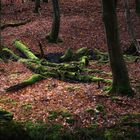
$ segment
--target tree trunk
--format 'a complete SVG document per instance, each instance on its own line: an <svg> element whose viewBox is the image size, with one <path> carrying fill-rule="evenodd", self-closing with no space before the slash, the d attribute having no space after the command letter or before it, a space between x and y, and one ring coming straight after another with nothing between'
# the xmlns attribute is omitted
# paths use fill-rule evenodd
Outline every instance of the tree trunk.
<svg viewBox="0 0 140 140"><path fill-rule="evenodd" d="M140 13L140 0L135 0L136 8L136 13Z"/></svg>
<svg viewBox="0 0 140 140"><path fill-rule="evenodd" d="M49 42L56 43L58 40L59 31L60 27L60 15L59 8L59 4L58 0L52 0L53 8L53 22L51 31L49 35L48 34L48 38Z"/></svg>
<svg viewBox="0 0 140 140"><path fill-rule="evenodd" d="M128 73L123 57L120 44L118 29L117 17L116 10L115 0L102 0L103 10L103 19L105 27L107 40L108 49L110 62L112 72L113 80L112 87L110 91L111 94L119 95L123 95L132 96L133 94L132 88L131 88L129 80Z"/></svg>
<svg viewBox="0 0 140 140"><path fill-rule="evenodd" d="M40 4L40 0L35 0L35 4L34 13L39 13Z"/></svg>
<svg viewBox="0 0 140 140"><path fill-rule="evenodd" d="M2 50L1 38L2 40L1 36L2 38L1 33L1 28L0 30L0 52L1 54ZM2 6L1 8L2 4L1 6L1 0L0 1L0 28L1 26L1 10Z"/></svg>
<svg viewBox="0 0 140 140"><path fill-rule="evenodd" d="M127 25L127 28L131 38L134 45L133 45L136 49L136 50L140 55L140 45L136 38L135 32L134 31L133 24L131 20L131 16L130 11L129 4L128 0L124 0L125 14L126 21Z"/></svg>
<svg viewBox="0 0 140 140"><path fill-rule="evenodd" d="M42 1L48 3L48 0L44 0Z"/></svg>

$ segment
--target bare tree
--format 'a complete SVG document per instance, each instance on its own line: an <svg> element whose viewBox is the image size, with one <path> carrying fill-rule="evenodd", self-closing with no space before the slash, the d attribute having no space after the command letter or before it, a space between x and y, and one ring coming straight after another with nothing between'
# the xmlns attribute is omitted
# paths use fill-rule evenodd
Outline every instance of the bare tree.
<svg viewBox="0 0 140 140"><path fill-rule="evenodd" d="M118 24L116 10L115 0L102 0L103 12L103 19L105 27L107 40L108 49L110 62L113 78L112 88L111 89L109 93L117 95L122 95L133 96L133 91L130 85L128 73L123 57L121 49L120 41L119 37L118 28Z"/></svg>
<svg viewBox="0 0 140 140"><path fill-rule="evenodd" d="M34 13L39 13L40 4L40 0L35 0L35 4Z"/></svg>
<svg viewBox="0 0 140 140"><path fill-rule="evenodd" d="M132 43L135 45L131 45L135 47L136 47L136 51L140 54L140 45L136 38L135 32L134 31L133 24L131 19L131 15L129 5L129 1L128 0L124 0L125 13L125 17L127 25L127 29L132 40Z"/></svg>
<svg viewBox="0 0 140 140"><path fill-rule="evenodd" d="M59 0L52 0L53 8L53 20L52 27L51 31L47 37L47 38L49 41L50 42L54 43L58 42L58 38L60 26L60 17L59 4Z"/></svg>
<svg viewBox="0 0 140 140"><path fill-rule="evenodd" d="M136 8L136 13L140 13L140 0L135 0Z"/></svg>
<svg viewBox="0 0 140 140"><path fill-rule="evenodd" d="M0 54L2 50L1 37L1 28L0 30ZM1 8L2 4L1 6L1 0L0 1L0 28L1 26L1 10L2 6Z"/></svg>

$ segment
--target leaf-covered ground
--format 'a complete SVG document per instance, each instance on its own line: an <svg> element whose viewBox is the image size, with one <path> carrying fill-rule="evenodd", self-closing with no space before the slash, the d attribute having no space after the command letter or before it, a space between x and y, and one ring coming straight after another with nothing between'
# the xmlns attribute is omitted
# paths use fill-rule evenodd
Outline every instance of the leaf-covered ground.
<svg viewBox="0 0 140 140"><path fill-rule="evenodd" d="M21 82L31 76L32 72L27 69L24 65L19 62L14 62L10 61L8 62L0 62L0 107L12 112L14 115L14 119L20 121L41 121L48 122L51 115L50 111L59 112L59 111L71 113L76 120L79 120L72 126L88 126L95 123L100 127L111 126L119 122L123 115L140 113L140 62L127 62L131 83L136 93L134 98L120 97L114 97L106 96L105 87L110 86L104 84L92 83L66 82L52 78L41 81L33 85L16 92L6 93L4 89L14 84ZM7 46L15 51L15 49L12 43L14 39L20 39L36 54L40 53L38 44L40 41L46 54L53 53L64 52L69 47L75 50L82 47L87 47L91 49L97 48L103 51L107 50L101 11L101 3L97 0L92 1L90 0L60 0L61 14L61 25L60 36L63 40L63 43L57 44L49 44L45 38L48 32L50 31L52 23L52 13L51 2L41 4L41 9L39 14L34 14L33 11L34 3L29 1L22 4L20 0L15 0L15 4L10 5L8 0L2 0L2 5L1 24L7 24L13 22L18 22L30 19L31 21L23 25L16 27L7 27L1 31L2 38L1 40L1 44ZM117 10L119 19L120 35L122 48L127 48L130 44L130 39L126 27L122 2L120 2ZM135 7L134 3L130 3L132 18L134 25L137 38L140 38L140 15L135 15ZM92 60L89 67L103 70L109 73L110 69L109 64L102 64ZM62 116L54 117L54 121L59 122L67 126L68 124ZM111 78L110 75L101 74L102 78Z"/></svg>

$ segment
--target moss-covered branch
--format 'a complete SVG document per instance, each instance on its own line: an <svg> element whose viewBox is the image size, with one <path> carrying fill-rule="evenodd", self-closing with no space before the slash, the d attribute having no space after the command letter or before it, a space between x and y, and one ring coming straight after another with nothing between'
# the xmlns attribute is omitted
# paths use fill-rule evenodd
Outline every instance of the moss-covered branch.
<svg viewBox="0 0 140 140"><path fill-rule="evenodd" d="M94 76L89 74L98 73L104 73L103 71L99 70L89 69L84 67L87 66L89 64L90 54L89 50L86 48L82 48L76 51L76 53L73 53L69 48L65 53L60 59L63 61L72 61L68 63L65 62L61 63L54 63L50 62L45 59L40 59L33 54L26 45L25 45L20 41L18 40L14 41L14 42L15 47L23 54L26 56L26 59L21 57L17 55L11 50L7 48L5 48L2 50L2 54L9 57L6 58L12 58L12 59L20 62L26 65L27 69L28 68L36 74L29 78L30 79L25 80L21 83L14 85L6 89L6 91L15 91L25 87L45 78L51 77L56 78L63 80L68 80L84 82L99 82L110 83L113 81L112 80Z"/></svg>
<svg viewBox="0 0 140 140"><path fill-rule="evenodd" d="M8 27L16 27L27 24L28 23L32 20L29 19L28 20L17 22L13 22L4 24L0 26L0 29L3 30Z"/></svg>
<svg viewBox="0 0 140 140"><path fill-rule="evenodd" d="M19 40L15 40L14 43L14 44L16 48L17 49L29 59L33 59L38 60L40 59L36 57L29 49L29 48L20 41Z"/></svg>
<svg viewBox="0 0 140 140"><path fill-rule="evenodd" d="M25 87L33 84L37 82L38 81L42 80L44 77L38 74L34 74L34 75L29 78L30 79L25 80L21 83L11 86L10 87L5 89L7 92L16 91L21 89Z"/></svg>

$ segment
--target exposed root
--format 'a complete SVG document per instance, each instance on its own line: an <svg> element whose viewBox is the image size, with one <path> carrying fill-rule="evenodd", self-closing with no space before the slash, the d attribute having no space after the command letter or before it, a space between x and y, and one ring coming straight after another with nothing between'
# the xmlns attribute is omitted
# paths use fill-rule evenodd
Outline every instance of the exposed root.
<svg viewBox="0 0 140 140"><path fill-rule="evenodd" d="M26 19L28 20L17 22L13 22L4 24L0 26L0 29L3 30L8 27L16 27L27 24L28 23L32 21L30 19Z"/></svg>

